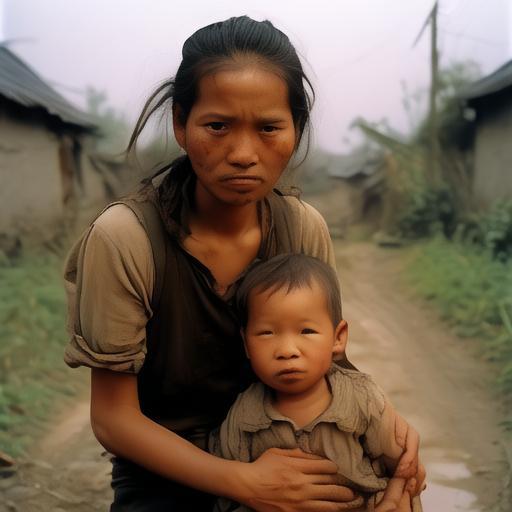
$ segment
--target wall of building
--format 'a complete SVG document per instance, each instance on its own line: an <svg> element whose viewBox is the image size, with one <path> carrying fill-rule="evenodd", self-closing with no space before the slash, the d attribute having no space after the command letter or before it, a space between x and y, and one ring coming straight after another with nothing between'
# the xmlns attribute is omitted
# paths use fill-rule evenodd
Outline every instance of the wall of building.
<svg viewBox="0 0 512 512"><path fill-rule="evenodd" d="M512 92L507 99L490 105L483 106L477 112L477 127L475 141L474 168L474 177L473 184L475 197L481 206L487 207L496 200L502 198L512 199Z"/></svg>
<svg viewBox="0 0 512 512"><path fill-rule="evenodd" d="M303 194L302 198L313 206L322 214L328 225L332 236L343 236L350 225L362 220L364 205L364 190L360 187L342 179L329 178L329 190L316 194Z"/></svg>
<svg viewBox="0 0 512 512"><path fill-rule="evenodd" d="M4 112L0 111L0 233L16 234L38 230L43 226L49 227L58 223L63 211L61 179L58 153L59 143L58 138L43 125L31 123L27 120L16 119Z"/></svg>

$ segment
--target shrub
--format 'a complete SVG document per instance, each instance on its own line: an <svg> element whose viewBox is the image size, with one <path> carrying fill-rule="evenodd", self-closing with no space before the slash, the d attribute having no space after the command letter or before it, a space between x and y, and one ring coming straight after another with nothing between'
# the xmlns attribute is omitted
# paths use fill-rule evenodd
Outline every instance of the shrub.
<svg viewBox="0 0 512 512"><path fill-rule="evenodd" d="M427 237L441 230L445 236L449 237L454 233L456 222L456 215L453 198L450 189L446 187L440 187L436 188L425 186L417 186L406 198L404 204L397 221L399 234L405 238L414 239Z"/></svg>
<svg viewBox="0 0 512 512"><path fill-rule="evenodd" d="M488 252L495 259L501 261L506 261L512 257L512 200L499 200L488 211L482 214L468 217L461 222L457 230L457 239L461 241L466 242L481 248Z"/></svg>

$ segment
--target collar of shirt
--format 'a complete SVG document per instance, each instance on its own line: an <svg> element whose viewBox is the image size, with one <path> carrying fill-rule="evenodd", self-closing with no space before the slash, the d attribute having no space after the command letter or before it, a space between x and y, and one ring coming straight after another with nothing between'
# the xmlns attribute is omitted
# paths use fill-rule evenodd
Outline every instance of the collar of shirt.
<svg viewBox="0 0 512 512"><path fill-rule="evenodd" d="M323 413L307 425L300 429L301 431L310 432L320 423L335 423L339 430L352 433L360 431L362 403L354 389L354 382L357 386L359 380L357 376L360 372L341 368L333 363L327 375L328 382L331 390L332 398L330 405ZM254 383L246 392L251 396L249 402L251 406L244 409L240 427L245 432L255 432L269 428L275 422L289 422L295 430L299 430L292 420L282 415L271 404L271 392L262 382Z"/></svg>

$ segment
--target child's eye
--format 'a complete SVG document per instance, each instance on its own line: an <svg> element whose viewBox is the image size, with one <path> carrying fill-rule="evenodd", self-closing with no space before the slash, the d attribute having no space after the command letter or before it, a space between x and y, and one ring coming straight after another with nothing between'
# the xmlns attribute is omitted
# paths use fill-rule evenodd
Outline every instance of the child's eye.
<svg viewBox="0 0 512 512"><path fill-rule="evenodd" d="M211 122L206 125L209 129L213 131L218 132L225 130L227 128L226 123L222 122Z"/></svg>
<svg viewBox="0 0 512 512"><path fill-rule="evenodd" d="M315 334L318 332L313 329L309 328L304 328L303 330L302 328L301 334Z"/></svg>
<svg viewBox="0 0 512 512"><path fill-rule="evenodd" d="M268 330L265 330L257 332L257 336L268 336L273 334L272 331Z"/></svg>

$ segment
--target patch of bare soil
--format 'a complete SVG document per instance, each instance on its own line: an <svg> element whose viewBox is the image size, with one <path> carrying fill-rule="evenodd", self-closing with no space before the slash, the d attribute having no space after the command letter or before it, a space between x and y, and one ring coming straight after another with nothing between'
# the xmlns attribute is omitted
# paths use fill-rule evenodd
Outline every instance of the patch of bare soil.
<svg viewBox="0 0 512 512"><path fill-rule="evenodd" d="M344 316L349 321L350 337L348 352L350 359L363 371L370 373L387 393L399 411L415 426L422 436L422 458L428 470L429 486L423 498L425 512L478 511L512 511L504 494L505 480L509 472L504 451L503 433L497 425L501 419L497 399L492 390L492 367L477 359L467 341L456 338L439 321L434 311L412 297L411 291L402 285L403 253L380 249L368 243L352 243L336 241L337 259L344 297ZM53 422L48 431L25 461L20 461L17 473L10 477L0 478L0 512L59 512L68 511L83 512L106 511L111 500L109 482L110 464L90 430L87 396L83 401Z"/></svg>
<svg viewBox="0 0 512 512"><path fill-rule="evenodd" d="M2 478L0 473L0 512L106 512L111 502L110 476L111 465L103 449L95 439L89 424L89 401L86 395L74 407L55 419L49 426L47 433L41 438L29 455L17 463L17 471L13 476Z"/></svg>

